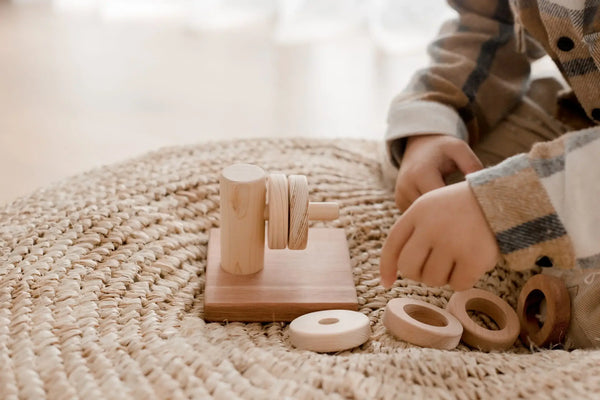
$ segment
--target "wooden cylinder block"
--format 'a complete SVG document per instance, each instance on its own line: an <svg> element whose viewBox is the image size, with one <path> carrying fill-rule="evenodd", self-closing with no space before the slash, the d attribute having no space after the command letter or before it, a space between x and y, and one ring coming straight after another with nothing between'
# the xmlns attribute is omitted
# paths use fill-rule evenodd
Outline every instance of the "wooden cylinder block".
<svg viewBox="0 0 600 400"><path fill-rule="evenodd" d="M559 278L553 276L538 274L530 278L523 287L518 300L517 312L521 325L521 338L526 345L546 346L560 344L564 338L570 323L571 309L570 296L564 282ZM546 310L544 322L541 326L536 315L539 311L541 302L546 299Z"/></svg>
<svg viewBox="0 0 600 400"><path fill-rule="evenodd" d="M460 341L463 329L459 321L447 311L423 301L407 298L396 298L388 302L384 313L383 324L392 334L400 339L419 346L449 350L455 348Z"/></svg>
<svg viewBox="0 0 600 400"><path fill-rule="evenodd" d="M288 177L289 191L289 225L288 248L292 250L301 250L306 248L308 239L308 218L309 192L307 178L303 175L291 175Z"/></svg>
<svg viewBox="0 0 600 400"><path fill-rule="evenodd" d="M519 321L517 315L510 305L496 295L484 290L474 288L468 290L454 293L450 299L446 309L457 318L463 326L463 331L462 340L467 344L483 351L500 350L504 350L513 345L520 332ZM477 324L467 313L468 310L482 312L494 320L498 326L500 330L493 330L487 329Z"/></svg>
<svg viewBox="0 0 600 400"><path fill-rule="evenodd" d="M233 274L250 274L260 271L264 265L265 226L264 219L266 196L266 174L260 167L248 164L235 164L224 169L221 174L220 179L221 228L220 232L221 254L221 267L226 271Z"/></svg>
<svg viewBox="0 0 600 400"><path fill-rule="evenodd" d="M288 235L288 222L289 218L288 195L288 182L285 174L274 173L269 175L267 192L268 202L268 218L267 227L268 247L272 249L284 249L287 247Z"/></svg>

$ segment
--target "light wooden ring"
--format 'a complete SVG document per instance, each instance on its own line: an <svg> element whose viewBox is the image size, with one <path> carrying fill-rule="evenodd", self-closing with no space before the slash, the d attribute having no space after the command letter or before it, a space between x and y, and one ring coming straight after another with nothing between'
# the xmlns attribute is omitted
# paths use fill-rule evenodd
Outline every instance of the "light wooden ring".
<svg viewBox="0 0 600 400"><path fill-rule="evenodd" d="M290 325L290 340L293 345L298 348L318 352L334 352L341 351L356 347L366 342L370 335L370 329L369 318L365 315L356 311L344 310L324 310L303 315L293 320Z"/></svg>
<svg viewBox="0 0 600 400"><path fill-rule="evenodd" d="M450 299L446 309L457 318L463 326L464 330L462 336L462 340L467 344L483 351L500 350L505 350L513 345L520 331L519 320L515 312L510 305L496 295L484 290L474 288L468 290L454 293ZM484 313L494 320L498 326L500 330L493 330L487 329L477 324L467 313L468 310L477 311Z"/></svg>
<svg viewBox="0 0 600 400"><path fill-rule="evenodd" d="M449 350L455 348L459 343L463 330L462 324L447 311L423 301L407 298L397 298L388 302L383 317L383 324L392 334L400 339L419 346Z"/></svg>
<svg viewBox="0 0 600 400"><path fill-rule="evenodd" d="M568 329L571 315L571 307L570 296L565 284L561 279L553 276L539 274L530 278L523 287L518 300L517 312L521 325L521 338L526 345L534 344L541 347L561 343ZM546 307L545 320L541 328L535 315L544 297L546 301Z"/></svg>
<svg viewBox="0 0 600 400"><path fill-rule="evenodd" d="M268 220L267 224L268 230L268 247L272 249L284 249L287 247L288 235L288 222L289 218L288 195L288 182L285 174L277 173L271 173L269 177L267 185L268 209Z"/></svg>
<svg viewBox="0 0 600 400"><path fill-rule="evenodd" d="M303 175L291 175L288 177L289 191L289 225L288 248L294 250L301 250L306 248L308 239L308 214L309 194L307 178Z"/></svg>

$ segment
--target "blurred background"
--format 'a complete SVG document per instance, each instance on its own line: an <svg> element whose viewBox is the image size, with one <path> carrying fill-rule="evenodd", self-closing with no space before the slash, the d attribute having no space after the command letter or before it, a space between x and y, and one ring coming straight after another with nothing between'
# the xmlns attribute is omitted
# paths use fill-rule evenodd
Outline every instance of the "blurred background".
<svg viewBox="0 0 600 400"><path fill-rule="evenodd" d="M97 166L123 160L163 146L198 143L202 141L254 137L284 137L297 136L381 139L385 129L385 120L389 102L409 80L413 71L427 64L425 44L435 36L441 22L454 14L442 0L163 0L0 0L0 177L3 183L0 198L1 205L38 187Z"/></svg>

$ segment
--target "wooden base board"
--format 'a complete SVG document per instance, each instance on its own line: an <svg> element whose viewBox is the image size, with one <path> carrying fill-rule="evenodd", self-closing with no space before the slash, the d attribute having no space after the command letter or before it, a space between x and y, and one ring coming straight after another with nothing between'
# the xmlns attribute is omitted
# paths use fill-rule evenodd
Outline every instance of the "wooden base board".
<svg viewBox="0 0 600 400"><path fill-rule="evenodd" d="M312 228L309 232L308 247L304 250L272 250L266 247L264 269L252 275L236 275L228 273L220 267L220 229L211 229L209 241L204 304L204 319L210 321L258 321L262 322L283 321L290 321L301 315L315 311L330 309L358 310L357 297L352 275L348 248L344 230L328 228Z"/></svg>

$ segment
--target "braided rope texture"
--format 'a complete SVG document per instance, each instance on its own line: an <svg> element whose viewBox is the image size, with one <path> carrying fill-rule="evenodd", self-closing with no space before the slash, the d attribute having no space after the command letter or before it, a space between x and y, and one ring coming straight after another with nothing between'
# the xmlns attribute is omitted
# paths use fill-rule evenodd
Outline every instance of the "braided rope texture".
<svg viewBox="0 0 600 400"><path fill-rule="evenodd" d="M388 227L398 218L391 191L382 182L376 142L293 139L279 140L253 139L165 149L119 164L101 168L62 181L20 199L0 209L0 399L270 399L481 398L503 397L520 398L592 398L600 389L600 351L529 350L518 344L507 352L487 354L460 345L455 351L442 351L416 347L392 338L381 324L384 307L390 299L406 295L444 308L452 292L401 280L388 292L379 285L378 268L380 250ZM271 172L307 174L313 201L339 201L341 217L328 225L346 229L360 311L371 319L371 339L360 348L335 354L320 354L297 350L289 344L287 323L207 323L203 321L203 294L209 229L219 226L218 175L222 167L238 162L252 162ZM494 292L515 306L519 288L528 275L496 268L479 286Z"/></svg>

